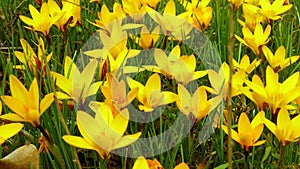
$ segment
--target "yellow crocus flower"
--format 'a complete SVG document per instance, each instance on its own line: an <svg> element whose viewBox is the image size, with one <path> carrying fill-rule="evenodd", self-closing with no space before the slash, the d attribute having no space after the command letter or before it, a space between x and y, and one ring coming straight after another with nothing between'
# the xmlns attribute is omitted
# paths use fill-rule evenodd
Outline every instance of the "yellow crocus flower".
<svg viewBox="0 0 300 169"><path fill-rule="evenodd" d="M123 12L122 7L119 3L114 3L113 7L113 11L111 13L105 4L102 6L100 12L98 12L98 19L95 20L95 23L89 22L92 24L96 26L101 28L105 28L108 24L117 19L121 19L127 15Z"/></svg>
<svg viewBox="0 0 300 169"><path fill-rule="evenodd" d="M233 60L233 64L235 68L243 70L248 74L249 74L256 68L260 65L261 61L261 60L254 59L250 64L250 60L248 55L244 55L241 60L239 64L234 58Z"/></svg>
<svg viewBox="0 0 300 169"><path fill-rule="evenodd" d="M116 77L112 74L108 74L107 79L107 85L105 85L101 86L101 90L106 100L105 100L112 109L112 110L117 109L117 111L119 111L123 109L129 104L131 103L138 93L138 88L134 88L126 94L126 89L125 82L124 80L118 81ZM115 115L114 111L113 112Z"/></svg>
<svg viewBox="0 0 300 169"><path fill-rule="evenodd" d="M143 26L141 30L140 37L141 38L135 37L136 39L136 43L140 45L139 46L143 48L144 49L153 48L156 43L158 40L160 36L160 28L159 26L155 27L151 33L149 31L146 26Z"/></svg>
<svg viewBox="0 0 300 169"><path fill-rule="evenodd" d="M17 51L14 52L15 56L17 57L20 62L26 65L27 64L31 71L33 71L35 76L38 77L39 77L39 73L45 74L45 67L52 57L53 53L52 52L48 55L46 57L46 51L44 46L44 42L42 38L39 39L38 52L38 57L30 45L26 40L22 38L20 41L23 49L23 52ZM24 69L26 68L22 65L16 65L16 68L19 69ZM38 70L39 72L36 71Z"/></svg>
<svg viewBox="0 0 300 169"><path fill-rule="evenodd" d="M232 139L239 143L245 151L249 151L251 147L256 146L258 146L264 144L266 140L262 140L258 141L258 140L261 135L263 131L264 125L263 126L264 118L264 112L262 111L256 115L251 123L246 113L242 113L239 118L238 125L238 132L234 131L236 130L231 129ZM228 134L228 130L227 126L223 125L222 124L222 128L225 133Z"/></svg>
<svg viewBox="0 0 300 169"><path fill-rule="evenodd" d="M285 146L289 144L291 142L295 142L299 140L300 136L300 115L298 115L291 120L288 112L287 109L283 108L279 111L277 118L277 125L267 119L264 119L264 123L269 130L274 134L283 146Z"/></svg>
<svg viewBox="0 0 300 169"><path fill-rule="evenodd" d="M244 22L239 19L238 20L238 21L243 27L247 27L252 31L250 32L254 32L256 25L257 24L262 23L264 21L264 17L259 14L258 12L260 9L259 7L249 4L243 4L242 8L243 12L243 17L245 20Z"/></svg>
<svg viewBox="0 0 300 169"><path fill-rule="evenodd" d="M44 34L44 36L48 37L51 26L60 19L63 15L63 13L54 17L51 17L50 15L49 6L47 3L43 3L41 7L40 13L36 8L35 8L31 5L29 5L29 10L32 17L32 19L22 15L20 15L20 19L25 23L31 27L24 27L30 30L33 30L38 31Z"/></svg>
<svg viewBox="0 0 300 169"><path fill-rule="evenodd" d="M254 33L247 27L243 27L242 29L243 37L244 35L243 39L236 35L235 34L235 38L245 45L249 47L256 55L260 57L261 55L261 47L269 42L269 36L271 32L271 27L269 24L264 31L263 28L261 24L259 23L255 25Z"/></svg>
<svg viewBox="0 0 300 169"><path fill-rule="evenodd" d="M34 78L32 82L28 91L27 90L24 86L14 75L10 75L9 79L10 83L10 87L11 95L13 96L1 96L2 101L15 113L10 113L1 115L0 118L3 119L10 120L8 121L26 122L30 123L32 126L36 127L40 126L40 118L42 114L47 110L54 100L54 96L52 93L45 95L43 99L40 101L39 89L38 84L36 78Z"/></svg>
<svg viewBox="0 0 300 169"><path fill-rule="evenodd" d="M176 40L180 41L187 38L187 34L188 35L192 28L191 24L188 24L187 18L192 14L189 12L185 12L178 15L176 15L176 8L174 0L169 0L164 9L164 11L162 15L151 8L147 8L147 11L150 16L154 21L160 25L165 36L172 37Z"/></svg>
<svg viewBox="0 0 300 169"><path fill-rule="evenodd" d="M155 108L159 106L168 104L173 102L177 100L178 96L175 94L171 92L167 91L161 91L161 80L158 74L154 74L149 77L144 87L141 83L134 80L129 77L127 77L127 81L131 89L138 87L139 89L137 97L137 99L143 104L138 106L141 111L147 112L152 112Z"/></svg>
<svg viewBox="0 0 300 169"><path fill-rule="evenodd" d="M280 46L276 51L274 55L273 54L271 50L266 46L263 46L262 49L264 54L266 58L269 63L269 64L273 69L275 72L279 72L280 71L291 64L295 63L300 57L300 56L292 56L288 58L285 58L286 54L286 52L284 46Z"/></svg>
<svg viewBox="0 0 300 169"><path fill-rule="evenodd" d="M180 1L180 2L186 10L187 11L191 13L191 16L188 17L188 21L200 30L205 29L207 28L212 18L212 8L207 6L210 2L210 0L203 0L199 1L197 0L193 0L190 2L186 0L182 1Z"/></svg>
<svg viewBox="0 0 300 169"><path fill-rule="evenodd" d="M61 10L57 3L53 0L49 0L48 3L50 14L53 17L63 14L63 15L58 21L54 23L60 30L64 32L67 28L68 24L71 23L70 26L74 27L77 23L80 23L80 14L81 10L80 5L80 0L74 0L62 1L63 6Z"/></svg>
<svg viewBox="0 0 300 169"><path fill-rule="evenodd" d="M271 112L275 115L277 114L279 109L284 108L288 108L288 104L298 97L300 96L300 86L297 86L297 82L299 77L299 72L295 73L289 77L282 83L278 82L279 78L278 73L275 73L269 65L266 70L266 84L265 87L261 79L257 74L252 77L252 81L245 81L246 85L252 90L252 93L249 89L243 88L242 90L244 95L245 95L257 105L260 110L265 110L268 106Z"/></svg>
<svg viewBox="0 0 300 169"><path fill-rule="evenodd" d="M206 87L207 91L213 94L220 95L222 96L224 100L227 100L228 91L229 85L229 81L230 69L226 62L224 62L218 72L218 73L212 70L210 70L208 71L208 75L211 86L212 87ZM240 90L243 86L244 81L245 83L246 74L244 70L240 69L235 73L234 74L232 78L232 97L242 94L241 90Z"/></svg>
<svg viewBox="0 0 300 169"><path fill-rule="evenodd" d="M175 79L178 83L185 85L186 85L193 80L194 80L198 79L207 75L207 71L195 71L196 67L196 59L194 55L190 55L190 56L185 55L181 56L180 53L180 49L179 44L172 49L168 57L161 49L156 49L154 52L154 57L155 61L158 66L150 66L148 65L142 66L149 70L154 72L161 73L165 75Z"/></svg>
<svg viewBox="0 0 300 169"><path fill-rule="evenodd" d="M292 4L284 5L284 1L286 0L276 0L271 4L270 0L260 0L259 3L261 7L261 10L257 11L263 16L264 16L265 20L270 23L272 19L273 20L277 20L281 18L281 17L277 15L279 15L287 11L292 8L293 5Z"/></svg>
<svg viewBox="0 0 300 169"><path fill-rule="evenodd" d="M218 106L222 100L222 96L217 96L209 100L207 99L207 95L206 91L204 87L199 87L192 96L191 96L189 92L183 85L179 84L178 87L178 99L176 102L178 109L184 114L189 117L191 115L198 120L200 120L203 118Z"/></svg>
<svg viewBox="0 0 300 169"><path fill-rule="evenodd" d="M81 73L75 64L70 57L67 56L65 60L64 69L64 75L52 71L51 73L56 80L56 84L59 88L65 92L66 93L60 92L56 92L58 100L59 99L73 99L76 103L80 105L84 103L86 98L92 95L96 94L102 82L98 82L92 83L96 69L97 65L97 61L94 59L89 62L86 66Z"/></svg>
<svg viewBox="0 0 300 169"><path fill-rule="evenodd" d="M131 144L137 140L140 136L141 132L136 133L131 135L127 135L123 136L123 135L127 128L129 115L128 111L129 110L125 109L114 117L109 107L105 105L100 107L100 109L91 107L96 114L94 118L87 113L82 111L78 111L76 121L80 132L83 137L66 135L62 137L67 143L73 146L85 149L89 149L94 150L100 155L102 159L109 158L109 152L116 149L127 146Z"/></svg>

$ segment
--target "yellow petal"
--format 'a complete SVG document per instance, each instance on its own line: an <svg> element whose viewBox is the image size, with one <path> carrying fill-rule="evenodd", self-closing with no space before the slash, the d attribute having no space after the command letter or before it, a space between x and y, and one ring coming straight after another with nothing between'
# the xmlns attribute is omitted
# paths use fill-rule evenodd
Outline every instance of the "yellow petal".
<svg viewBox="0 0 300 169"><path fill-rule="evenodd" d="M265 118L264 123L269 130L279 139L283 138L281 137L283 136L279 135L278 130L276 125L269 120L267 118L266 120Z"/></svg>
<svg viewBox="0 0 300 169"><path fill-rule="evenodd" d="M189 169L188 165L185 163L181 163L176 166L175 167L174 169Z"/></svg>
<svg viewBox="0 0 300 169"><path fill-rule="evenodd" d="M68 79L62 75L55 72L51 72L51 74L54 78L55 80L56 78L56 85L70 96L72 96L72 81Z"/></svg>
<svg viewBox="0 0 300 169"><path fill-rule="evenodd" d="M291 125L291 121L287 110L283 108L279 111L277 118L277 125L279 130L282 131L289 129L289 128Z"/></svg>
<svg viewBox="0 0 300 169"><path fill-rule="evenodd" d="M74 136L66 135L62 137L64 141L65 141L69 144L75 147L86 149L97 150L97 148L92 145L83 138L82 137Z"/></svg>
<svg viewBox="0 0 300 169"><path fill-rule="evenodd" d="M164 14L175 15L176 15L176 9L175 4L173 0L170 0L165 7L164 12Z"/></svg>
<svg viewBox="0 0 300 169"><path fill-rule="evenodd" d="M40 125L40 115L38 111L36 110L29 110L29 112L26 117L25 119L27 119L27 120L31 125L35 127Z"/></svg>
<svg viewBox="0 0 300 169"><path fill-rule="evenodd" d="M128 123L129 113L127 109L125 109L121 112L114 118L113 119L110 123L110 124L111 133L108 134L113 134L115 133L121 136L122 135L123 135L127 128ZM117 141L120 138L116 138Z"/></svg>
<svg viewBox="0 0 300 169"><path fill-rule="evenodd" d="M34 21L32 19L22 15L19 16L22 21L28 25L32 26L33 24L34 26Z"/></svg>
<svg viewBox="0 0 300 169"><path fill-rule="evenodd" d="M197 79L201 78L208 74L208 71L206 70L202 71L198 71L194 72L193 77L194 80Z"/></svg>
<svg viewBox="0 0 300 169"><path fill-rule="evenodd" d="M40 114L42 115L46 109L48 109L54 100L54 94L52 93L45 95L43 99L41 100L40 107Z"/></svg>
<svg viewBox="0 0 300 169"><path fill-rule="evenodd" d="M134 142L139 138L142 133L140 132L130 135L127 135L122 137L114 144L113 149L115 149L123 147L133 143Z"/></svg>
<svg viewBox="0 0 300 169"><path fill-rule="evenodd" d="M143 101L145 97L145 92L144 94L145 88L140 82L134 80L129 77L126 78L128 84L131 89L136 88L140 89L138 91L137 99L141 102L143 102Z"/></svg>
<svg viewBox="0 0 300 169"><path fill-rule="evenodd" d="M9 77L10 83L10 87L12 96L19 99L21 101L25 104L27 103L27 100L28 92L24 86L15 76L11 74Z"/></svg>
<svg viewBox="0 0 300 169"><path fill-rule="evenodd" d="M27 122L27 119L24 118L17 114L13 113L8 113L0 116L1 119L5 119L10 121L19 122Z"/></svg>
<svg viewBox="0 0 300 169"><path fill-rule="evenodd" d="M252 145L254 146L258 146L263 144L267 141L265 140L261 140Z"/></svg>
<svg viewBox="0 0 300 169"><path fill-rule="evenodd" d="M14 112L22 117L25 117L28 111L28 110L27 106L18 99L10 96L1 96L2 101Z"/></svg>
<svg viewBox="0 0 300 169"><path fill-rule="evenodd" d="M249 119L247 115L245 114L247 113L242 113L239 118L238 125L238 133L241 134L246 134L250 132L251 132L251 127Z"/></svg>
<svg viewBox="0 0 300 169"><path fill-rule="evenodd" d="M264 128L264 125L263 124L259 124L261 125L257 125L254 129L253 127L252 134L252 138L253 140L251 141L256 142L258 140L262 133Z"/></svg>
<svg viewBox="0 0 300 169"><path fill-rule="evenodd" d="M144 157L138 157L138 158L135 162L132 169L149 169L149 167L147 161Z"/></svg>
<svg viewBox="0 0 300 169"><path fill-rule="evenodd" d="M163 102L162 101L161 105L168 104L174 102L178 100L178 95L172 92L167 91L163 91L165 92L162 92L165 98Z"/></svg>
<svg viewBox="0 0 300 169"><path fill-rule="evenodd" d="M241 141L237 132L232 129L231 128L232 139L239 143L241 143ZM228 127L224 125L222 125L222 128L225 133L228 134Z"/></svg>
<svg viewBox="0 0 300 169"><path fill-rule="evenodd" d="M39 110L39 89L38 84L36 78L34 78L29 89L29 90L28 94L27 99L31 101L28 102L28 104L29 109Z"/></svg>
<svg viewBox="0 0 300 169"><path fill-rule="evenodd" d="M152 112L154 109L150 107L144 105L140 105L138 106L141 111L146 112Z"/></svg>
<svg viewBox="0 0 300 169"><path fill-rule="evenodd" d="M11 123L9 124L8 124L0 126L0 137L4 139L5 140L13 136L19 132L23 127L24 125L20 123ZM4 142L0 141L0 145Z"/></svg>

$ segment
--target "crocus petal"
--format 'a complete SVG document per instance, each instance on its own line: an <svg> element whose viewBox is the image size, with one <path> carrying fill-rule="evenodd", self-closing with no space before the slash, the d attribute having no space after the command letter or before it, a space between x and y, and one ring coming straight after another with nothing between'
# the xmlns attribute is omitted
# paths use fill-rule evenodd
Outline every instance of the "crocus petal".
<svg viewBox="0 0 300 169"><path fill-rule="evenodd" d="M138 157L138 158L135 162L132 169L149 169L149 167L147 161L144 157Z"/></svg>
<svg viewBox="0 0 300 169"><path fill-rule="evenodd" d="M13 136L19 132L23 127L24 125L20 123L10 123L12 124L8 124L0 126L0 137L3 139L0 139L0 145L7 139Z"/></svg>
<svg viewBox="0 0 300 169"><path fill-rule="evenodd" d="M68 79L62 75L55 72L51 72L51 76L52 74L53 76L56 80L56 84L59 88L65 92L70 96L72 96L72 81Z"/></svg>
<svg viewBox="0 0 300 169"><path fill-rule="evenodd" d="M175 4L173 0L170 0L165 7L164 14L175 15L176 15L176 9Z"/></svg>
<svg viewBox="0 0 300 169"><path fill-rule="evenodd" d="M52 93L45 95L43 99L41 100L40 107L40 114L42 115L46 109L48 109L50 105L51 105L54 100L54 94Z"/></svg>
<svg viewBox="0 0 300 169"><path fill-rule="evenodd" d="M19 115L14 113L8 113L0 116L1 119L5 119L10 121L19 122L27 122L27 120Z"/></svg>
<svg viewBox="0 0 300 169"><path fill-rule="evenodd" d="M64 141L65 141L69 144L75 147L86 149L97 150L96 147L95 147L85 140L84 138L76 136L75 136L66 135L62 137Z"/></svg>
<svg viewBox="0 0 300 169"><path fill-rule="evenodd" d="M185 163L181 163L176 166L175 167L174 169L189 169L188 165Z"/></svg>
<svg viewBox="0 0 300 169"><path fill-rule="evenodd" d="M9 96L1 96L2 101L14 112L21 116L21 117L25 117L28 111L28 109L19 99Z"/></svg>
<svg viewBox="0 0 300 169"><path fill-rule="evenodd" d="M163 105L164 104L168 104L178 100L178 95L172 92L167 91L163 91L165 92L161 92L163 93L165 98L161 104Z"/></svg>
<svg viewBox="0 0 300 169"><path fill-rule="evenodd" d="M25 104L27 103L27 100L28 92L24 86L14 75L10 75L9 77L10 83L10 87L12 96L19 99L21 101Z"/></svg>
<svg viewBox="0 0 300 169"><path fill-rule="evenodd" d="M249 133L250 130L251 132L251 127L250 122L248 116L244 113L243 112L239 118L238 125L238 133L241 134Z"/></svg>
<svg viewBox="0 0 300 169"><path fill-rule="evenodd" d="M133 143L134 142L139 138L142 133L140 132L130 135L127 135L122 137L118 140L119 141L115 143L113 149L115 149L123 147Z"/></svg>
<svg viewBox="0 0 300 169"><path fill-rule="evenodd" d="M36 78L34 78L29 89L29 90L27 98L28 100L32 100L28 102L28 108L30 109L39 110L39 89L38 84Z"/></svg>

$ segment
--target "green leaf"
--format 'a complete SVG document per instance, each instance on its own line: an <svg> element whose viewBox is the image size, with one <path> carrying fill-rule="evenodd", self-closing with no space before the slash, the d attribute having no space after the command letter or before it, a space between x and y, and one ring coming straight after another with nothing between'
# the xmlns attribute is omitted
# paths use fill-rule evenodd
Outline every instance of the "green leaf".
<svg viewBox="0 0 300 169"><path fill-rule="evenodd" d="M55 144L49 144L47 140L47 146L48 146L50 151L54 156L58 162L61 168L66 168L65 164L64 159L60 151L59 150L58 146Z"/></svg>
<svg viewBox="0 0 300 169"><path fill-rule="evenodd" d="M215 169L224 169L228 168L228 163L226 163L221 165L220 165L214 168Z"/></svg>
<svg viewBox="0 0 300 169"><path fill-rule="evenodd" d="M265 149L265 153L261 161L261 165L260 163L262 169L263 167L264 169L263 165L264 161L269 157L271 150L271 146L269 146Z"/></svg>

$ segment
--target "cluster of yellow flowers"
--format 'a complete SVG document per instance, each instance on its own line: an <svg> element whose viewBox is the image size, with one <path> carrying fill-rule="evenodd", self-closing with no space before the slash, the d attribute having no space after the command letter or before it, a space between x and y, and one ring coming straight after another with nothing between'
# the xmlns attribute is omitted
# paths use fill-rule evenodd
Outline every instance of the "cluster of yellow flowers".
<svg viewBox="0 0 300 169"><path fill-rule="evenodd" d="M49 72L59 91L46 94L39 89L47 72L47 65L51 60L53 53L47 54L43 39L38 40L38 55L24 38L20 40L24 52L15 51L15 55L22 64L14 67L18 69L30 69L35 77L28 91L17 77L9 75L11 96L1 96L2 101L15 113L0 114L0 118L6 120L14 122L27 122L41 130L41 116L49 108L56 98L60 101L68 99L69 106L77 110L76 122L80 133L83 137L66 135L61 138L71 145L79 148L95 150L103 159L108 158L113 150L132 144L141 136L142 132L124 135L128 125L130 113L127 107L135 98L139 103L138 108L143 112L152 112L160 106L175 103L179 111L191 119L202 120L224 100L226 101L228 93L230 68L226 63L222 64L218 72L211 70L198 70L196 55L187 55L180 44L189 34L193 26L199 30L204 31L209 25L212 18L212 8L208 6L211 0L192 0L168 1L162 13L156 12L156 7L160 0L122 0L122 4L115 2L111 12L104 3L98 13L98 19L90 23L100 28L97 32L103 48L85 51L83 56L89 61L81 71L72 58L68 56L64 57L63 74L53 71ZM300 56L285 57L285 50L283 46L279 47L274 54L267 46L271 29L272 21L280 19L279 15L290 9L293 5L283 5L284 0L276 0L271 4L269 0L237 1L229 0L237 8L243 4L243 16L245 21L238 20L242 27L243 38L236 35L236 39L251 49L258 58L250 62L249 56L245 55L239 63L234 60L235 71L233 76L232 87L232 97L244 95L255 103L260 111L251 122L246 113L240 113L238 123L238 132L232 130L232 138L241 144L247 152L251 147L263 144L266 140L256 141L260 138L265 125L280 141L283 146L300 138L300 115L290 119L289 112L300 108L300 76L298 71L279 83L279 72L298 60ZM73 26L81 24L80 15L80 0L62 1L62 8L53 0L41 4L40 12L30 4L29 8L32 19L25 16L20 16L21 20L28 25L27 29L40 32L49 40L50 27L55 24L61 32L66 32L68 25ZM136 58L141 53L141 49L148 49L158 47L163 34L166 42L172 42L172 49L168 55L164 52L166 45L161 49L155 49L153 53L155 65L143 65L139 67L126 65L130 60ZM21 130L24 124L19 123L13 123L0 126L0 144ZM163 168L158 161L151 161L141 157L136 160L133 168ZM210 86L199 86L192 95L187 89L188 83L208 75ZM143 71L154 72L144 84L127 75L123 80L120 74L126 74ZM259 75L253 75L251 82L250 75L263 61L263 53L269 64L266 69L266 79L261 79ZM162 80L175 80L175 91L165 91L162 87ZM150 27L142 23L142 18L147 14L158 26ZM88 97L99 94L98 90L105 101L92 101L88 103ZM278 120L276 125L264 116L267 111L271 112L273 117ZM122 19L128 16L136 23L123 23ZM179 169L189 168L184 162L174 168ZM140 30L139 36L131 35L130 30ZM95 113L94 117L87 113L85 105ZM180 4L185 11L179 14L176 8ZM228 134L228 127L224 125L220 127ZM132 48L128 41L135 43L138 48ZM98 81L94 81L95 75L99 75ZM218 96L209 98L208 93ZM6 128L12 128L8 134ZM125 90L127 85L131 91ZM289 103L297 103L296 107Z"/></svg>
<svg viewBox="0 0 300 169"><path fill-rule="evenodd" d="M232 130L232 138L243 146L242 147L248 152L251 147L263 144L266 140L257 141L260 137L263 131L264 125L275 135L283 146L285 146L292 142L298 141L300 136L300 126L298 125L300 121L300 115L298 115L291 120L289 115L289 111L294 111L300 107L299 101L300 95L300 80L299 71L289 76L281 84L279 81L279 72L285 68L298 60L300 56L293 56L286 58L286 52L284 46L280 46L274 54L266 45L270 40L269 36L271 32L273 21L280 19L279 15L287 11L292 8L292 4L284 5L285 0L276 0L272 3L268 0L246 1L231 1L230 2L237 8L242 5L243 16L245 21L238 21L242 26L243 39L235 34L236 39L246 46L250 48L257 57L251 64L247 54L241 60L240 65L234 60L234 65L237 70L233 78L233 96L243 94L257 105L259 111L251 123L246 113L241 114L238 121L238 132ZM251 72L262 63L265 58L268 62L265 74L265 79L262 79L258 74L252 75L252 82L248 77ZM265 112L270 112L272 117L272 121L265 117ZM222 129L228 134L228 127L223 124ZM267 25L264 30L263 25ZM243 71L248 74L238 72ZM277 124L274 123L277 118ZM261 54L263 53L265 57Z"/></svg>

